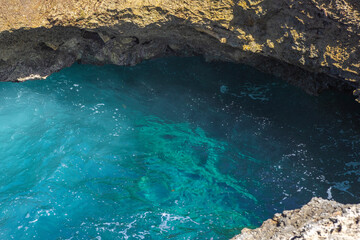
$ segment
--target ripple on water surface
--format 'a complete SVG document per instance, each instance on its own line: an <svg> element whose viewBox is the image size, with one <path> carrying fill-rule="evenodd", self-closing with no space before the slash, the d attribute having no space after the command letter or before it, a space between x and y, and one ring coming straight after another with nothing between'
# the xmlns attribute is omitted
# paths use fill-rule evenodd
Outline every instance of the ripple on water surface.
<svg viewBox="0 0 360 240"><path fill-rule="evenodd" d="M316 195L346 203L358 202L360 197L360 150L359 107L350 96L326 92L319 97L308 96L300 90L250 68L226 63L206 63L199 58L169 58L144 63L134 67L96 66L75 65L55 74L45 81L34 81L17 84L0 82L0 239L226 239L240 232L243 227L255 227L276 212L299 207Z"/></svg>

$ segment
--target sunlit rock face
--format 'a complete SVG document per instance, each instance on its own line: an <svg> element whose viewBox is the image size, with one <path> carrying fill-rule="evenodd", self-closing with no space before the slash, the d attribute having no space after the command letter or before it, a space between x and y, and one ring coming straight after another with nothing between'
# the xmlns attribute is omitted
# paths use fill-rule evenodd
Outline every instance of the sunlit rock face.
<svg viewBox="0 0 360 240"><path fill-rule="evenodd" d="M289 211L285 211L281 214L276 214L273 218L266 221L263 224L259 229L251 230L246 228L242 230L242 234L235 237L231 240L247 240L270 239L325 239L344 240L359 239L360 233L360 219L359 215L360 211L360 204L356 205L345 205L332 201L326 200L319 198L313 198L309 203L300 209Z"/></svg>
<svg viewBox="0 0 360 240"><path fill-rule="evenodd" d="M270 72L287 80L313 94L330 87L353 90L358 87L359 77L359 4L352 0L307 0L303 1L285 0L134 0L80 0L4 0L0 8L0 81L21 81L33 78L45 77L77 61L85 63L99 64L110 63L120 65L134 65L145 59L170 55L203 55L209 60L222 60L246 63L266 72Z"/></svg>

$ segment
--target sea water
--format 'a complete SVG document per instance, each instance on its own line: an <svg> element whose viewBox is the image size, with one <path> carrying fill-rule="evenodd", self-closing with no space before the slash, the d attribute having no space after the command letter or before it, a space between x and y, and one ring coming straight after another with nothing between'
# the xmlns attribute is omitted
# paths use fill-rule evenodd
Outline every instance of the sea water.
<svg viewBox="0 0 360 240"><path fill-rule="evenodd" d="M318 97L308 95L301 90L275 78L245 66L227 63L206 63L200 58L168 58L147 62L131 67L75 65L51 76L46 80L17 83L0 83L0 239L227 239L239 233L243 227L255 228L275 213L300 207L315 196L336 200L343 203L355 203L360 201L360 107L349 93L326 92Z"/></svg>

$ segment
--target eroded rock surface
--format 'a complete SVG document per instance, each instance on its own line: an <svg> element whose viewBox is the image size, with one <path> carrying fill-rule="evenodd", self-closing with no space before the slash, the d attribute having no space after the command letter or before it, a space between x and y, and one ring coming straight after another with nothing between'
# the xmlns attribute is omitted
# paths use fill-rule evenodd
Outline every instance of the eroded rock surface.
<svg viewBox="0 0 360 240"><path fill-rule="evenodd" d="M313 94L330 87L341 89L360 89L360 50L359 46L360 22L359 11L360 5L357 0L169 0L3 0L0 6L0 81L21 81L26 79L43 77L79 61L84 63L103 64L133 65L145 59L170 55L203 55L210 60L215 59L249 64L263 71L272 73L287 80ZM360 94L360 90L353 93Z"/></svg>
<svg viewBox="0 0 360 240"><path fill-rule="evenodd" d="M360 204L354 205L346 205L338 203L334 201L325 200L320 198L313 198L309 203L300 209L289 211L285 211L281 214L277 214L271 219L265 221L261 227L253 230L247 229L248 228L243 229L241 234L231 240L290 240L360 240Z"/></svg>

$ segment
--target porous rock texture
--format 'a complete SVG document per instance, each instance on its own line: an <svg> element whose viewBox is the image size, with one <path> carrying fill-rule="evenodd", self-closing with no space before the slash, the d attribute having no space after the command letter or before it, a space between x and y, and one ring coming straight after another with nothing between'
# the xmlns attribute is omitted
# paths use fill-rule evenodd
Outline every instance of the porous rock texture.
<svg viewBox="0 0 360 240"><path fill-rule="evenodd" d="M360 240L360 204L354 205L346 205L338 203L334 201L325 200L320 198L313 198L309 203L300 209L289 211L285 211L281 214L277 214L271 219L265 221L261 227L253 230L247 229L248 228L243 229L241 234L233 238L232 240Z"/></svg>
<svg viewBox="0 0 360 240"><path fill-rule="evenodd" d="M96 64L134 65L145 59L173 55L189 56L194 55L203 55L208 60L220 60L244 63L283 78L313 94L330 87L342 90L354 90L355 95L360 95L360 50L359 46L360 20L359 14L360 4L357 0L1 0L0 9L0 81L22 81L34 78L44 78L52 73L77 62Z"/></svg>

